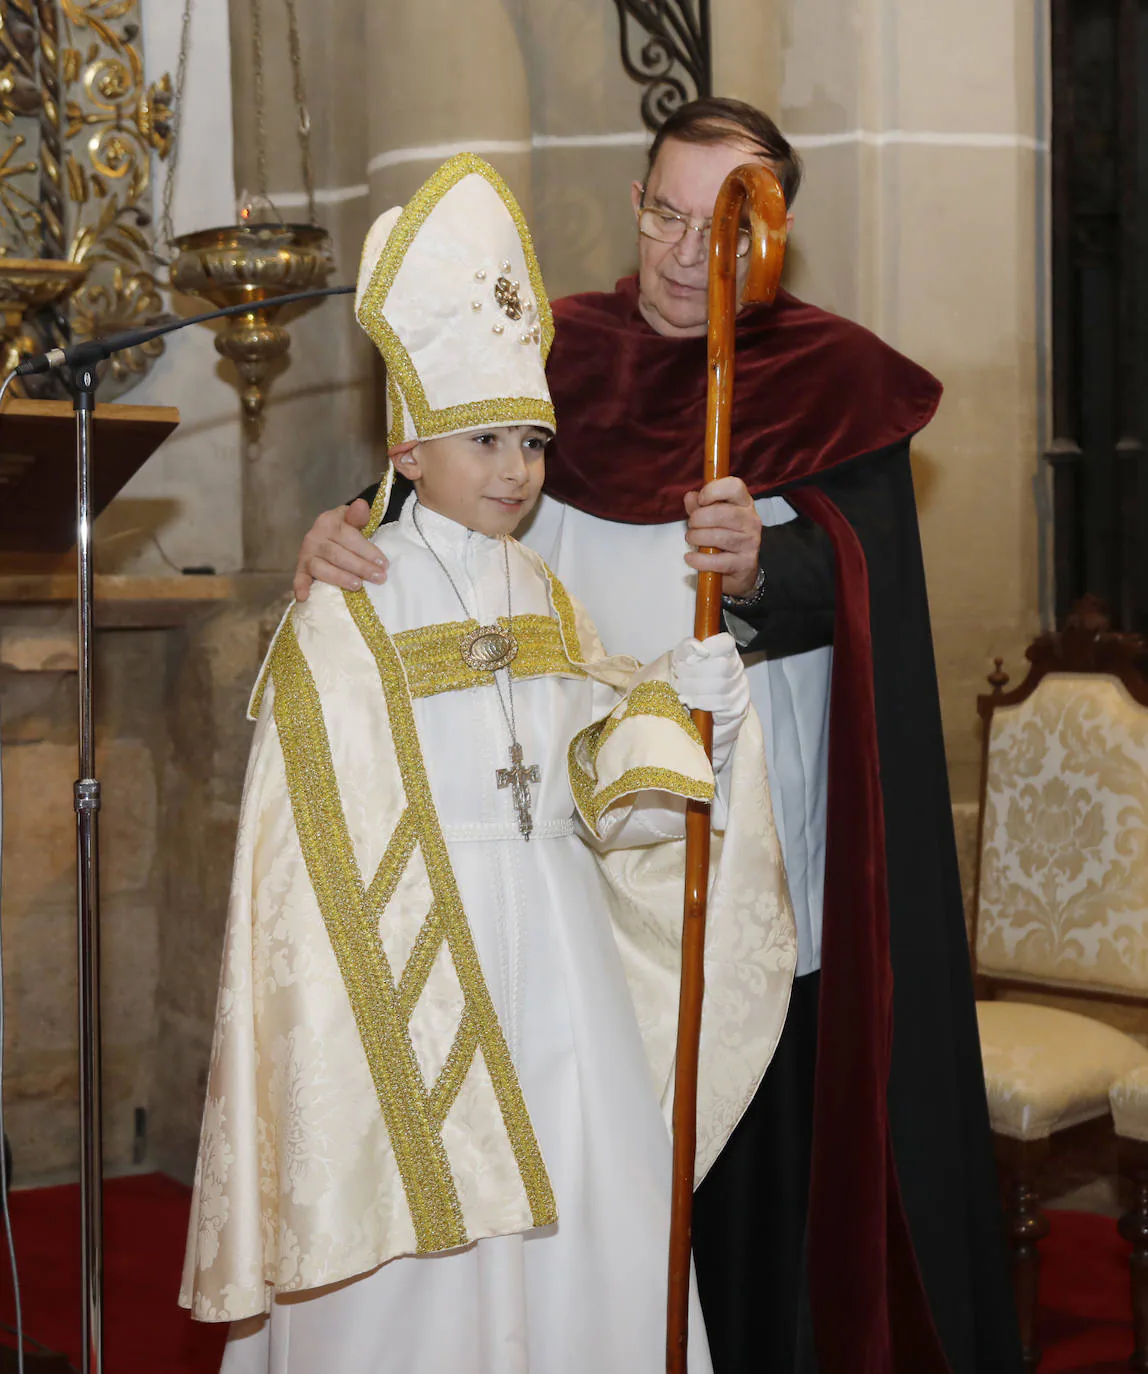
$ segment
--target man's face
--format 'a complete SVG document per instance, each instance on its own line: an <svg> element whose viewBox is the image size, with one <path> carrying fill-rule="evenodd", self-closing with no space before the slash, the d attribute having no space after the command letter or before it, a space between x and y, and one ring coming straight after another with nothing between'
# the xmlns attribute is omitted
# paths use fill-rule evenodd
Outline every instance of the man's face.
<svg viewBox="0 0 1148 1374"><path fill-rule="evenodd" d="M705 334L707 321L708 241L695 229L689 229L677 244L660 242L639 234L639 308L644 318L660 335L685 337ZM646 183L644 198L641 183L633 182L631 195L636 215L643 204L681 215L694 224L711 219L721 185L731 171L756 156L748 145L734 141L714 144L694 144L668 139L662 146ZM737 278L739 299L748 269L748 257L739 260Z"/></svg>

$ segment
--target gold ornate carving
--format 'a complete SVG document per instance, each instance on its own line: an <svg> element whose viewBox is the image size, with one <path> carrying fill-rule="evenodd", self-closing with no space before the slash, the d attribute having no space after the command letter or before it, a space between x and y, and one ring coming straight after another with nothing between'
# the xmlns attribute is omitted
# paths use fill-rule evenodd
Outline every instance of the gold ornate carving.
<svg viewBox="0 0 1148 1374"><path fill-rule="evenodd" d="M172 148L172 85L167 73L149 86L146 81L140 49L139 0L58 0L64 37L59 52L63 170L68 207L68 259L91 266L88 280L77 294L72 317L73 335L82 338L142 324L162 313L162 299L153 273L150 153L166 158ZM158 341L110 360L110 379L122 391L144 374L163 346Z"/></svg>
<svg viewBox="0 0 1148 1374"><path fill-rule="evenodd" d="M172 148L172 86L169 76L147 83L141 54L139 0L0 0L0 119L10 130L9 142L0 154L0 258L62 260L83 269L80 284L66 309L59 297L35 314L36 346L90 337L154 320L164 309L154 270L150 157L153 152L166 159ZM104 389L122 392L142 376L163 347L158 341L111 360ZM4 335L9 352L16 340L10 328Z"/></svg>
<svg viewBox="0 0 1148 1374"><path fill-rule="evenodd" d="M65 301L80 287L87 275L88 265L58 261L21 259L0 256L0 314L3 320L0 338L3 354L0 363L0 378L7 376L18 364L22 355L38 351L39 340L28 333L25 321L27 314ZM12 383L15 394L21 394L21 378Z"/></svg>

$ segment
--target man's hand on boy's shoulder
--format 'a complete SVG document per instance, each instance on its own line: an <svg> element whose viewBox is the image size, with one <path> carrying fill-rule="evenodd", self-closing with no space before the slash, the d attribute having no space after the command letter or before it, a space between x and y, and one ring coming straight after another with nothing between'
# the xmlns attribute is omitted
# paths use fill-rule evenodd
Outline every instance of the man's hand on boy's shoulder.
<svg viewBox="0 0 1148 1374"><path fill-rule="evenodd" d="M340 506L320 514L303 540L293 584L295 599L299 602L305 601L315 580L350 590L358 590L365 581L380 584L386 581L388 561L376 546L361 533L370 518L370 505L359 497L348 506Z"/></svg>

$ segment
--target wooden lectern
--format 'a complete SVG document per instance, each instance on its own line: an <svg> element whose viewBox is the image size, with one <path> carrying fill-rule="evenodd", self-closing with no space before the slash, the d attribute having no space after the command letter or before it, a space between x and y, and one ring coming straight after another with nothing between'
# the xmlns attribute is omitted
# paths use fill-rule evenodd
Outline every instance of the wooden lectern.
<svg viewBox="0 0 1148 1374"><path fill-rule="evenodd" d="M74 547L76 499L75 418L71 402L9 398L0 414L0 560L11 568L48 570ZM179 423L179 411L172 407L99 404L94 410L93 518L99 515Z"/></svg>
<svg viewBox="0 0 1148 1374"><path fill-rule="evenodd" d="M70 402L9 398L0 413L0 569L30 573L61 571L75 564L77 476L74 409ZM94 520L180 422L176 408L107 404L94 407L91 515ZM65 1374L73 1367L63 1355L27 1353L23 1356L26 1374ZM0 1374L18 1370L17 1351L0 1345ZM98 1173L99 1149L97 1129L96 1164ZM97 1088L96 1120L99 1115Z"/></svg>

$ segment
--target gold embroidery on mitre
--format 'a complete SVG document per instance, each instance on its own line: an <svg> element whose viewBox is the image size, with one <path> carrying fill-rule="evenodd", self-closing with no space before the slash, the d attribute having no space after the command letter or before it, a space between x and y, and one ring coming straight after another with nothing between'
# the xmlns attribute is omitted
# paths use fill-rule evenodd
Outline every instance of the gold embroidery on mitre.
<svg viewBox="0 0 1148 1374"><path fill-rule="evenodd" d="M357 319L387 361L388 385L401 392L417 434L425 439L486 426L535 423L551 429L557 428L553 403L538 397L499 398L470 402L439 409L431 408L413 360L385 316L385 304L409 246L446 192L471 173L482 177L498 194L515 224L526 263L528 277L537 307L542 361L547 359L554 336L553 316L528 227L520 207L493 168L473 153L461 153L448 160L427 180L403 209L379 258L357 310ZM403 440L401 410L392 393L392 416L389 437L391 446Z"/></svg>

